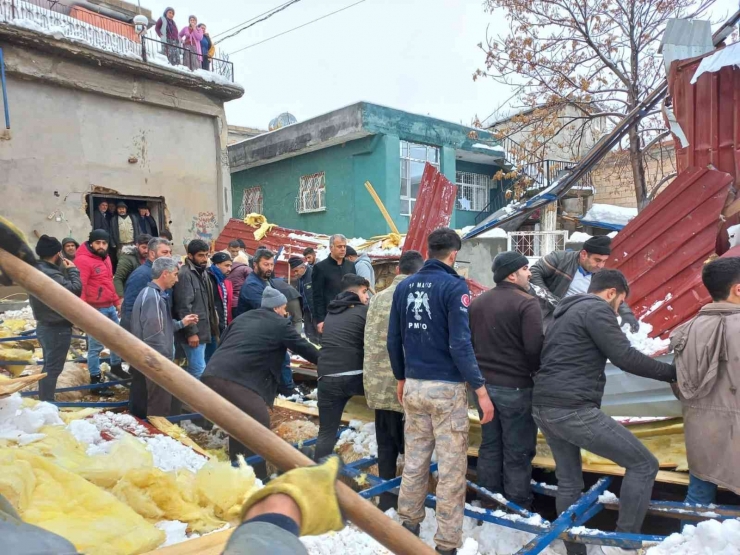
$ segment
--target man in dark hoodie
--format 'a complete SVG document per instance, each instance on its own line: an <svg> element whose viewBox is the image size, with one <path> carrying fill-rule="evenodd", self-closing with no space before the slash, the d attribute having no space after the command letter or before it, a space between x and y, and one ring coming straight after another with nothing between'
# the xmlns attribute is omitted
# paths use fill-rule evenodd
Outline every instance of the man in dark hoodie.
<svg viewBox="0 0 740 555"><path fill-rule="evenodd" d="M363 379L364 335L369 297L368 293L369 283L365 278L352 274L343 275L341 282L342 292L328 305L318 366L318 403L320 427L315 452L315 460L319 461L332 453L336 442L336 436L346 404L353 395L364 395Z"/></svg>
<svg viewBox="0 0 740 555"><path fill-rule="evenodd" d="M546 335L539 370L534 379L533 402L533 417L546 438L555 459L558 484L556 503L559 514L569 508L580 496L584 486L582 473L581 448L613 461L626 470L620 492L620 508L616 531L627 533L639 533L648 508L653 484L659 468L658 459L626 428L600 410L606 380L605 367L607 359L624 371L640 376L667 382L676 382L676 367L654 360L634 349L618 325L617 314L620 306L630 291L624 274L616 270L602 270L591 278L588 294L574 295L562 300L554 311L554 321ZM586 545L565 542L568 554L586 554ZM601 547L605 554L630 553L611 547Z"/></svg>
<svg viewBox="0 0 740 555"><path fill-rule="evenodd" d="M72 326L70 322L50 308L35 297L29 295L29 301L35 318L37 322L36 332L43 351L44 366L42 371L48 375L39 384L39 400L44 401L54 401L54 396L57 380L64 367L71 342ZM82 284L79 271L71 261L62 257L62 246L56 238L42 235L39 239L35 250L40 259L37 269L75 295L80 296L82 292Z"/></svg>
<svg viewBox="0 0 740 555"><path fill-rule="evenodd" d="M495 493L503 494L510 500L524 508L531 509L532 500L531 485L531 462L535 455L537 427L532 417L532 376L538 371L543 339L542 317L538 300L529 294L529 260L518 252L509 251L498 254L493 263L495 288L485 292L472 302L470 308L470 324L473 345L480 370L486 381L486 387L495 408L493 421L482 426L482 439L478 460L478 484Z"/></svg>

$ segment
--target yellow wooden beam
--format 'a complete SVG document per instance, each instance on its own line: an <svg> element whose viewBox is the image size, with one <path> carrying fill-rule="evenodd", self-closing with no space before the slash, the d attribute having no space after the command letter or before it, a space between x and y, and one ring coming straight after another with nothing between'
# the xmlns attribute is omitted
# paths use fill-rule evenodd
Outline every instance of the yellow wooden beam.
<svg viewBox="0 0 740 555"><path fill-rule="evenodd" d="M390 228L393 233L400 234L396 226L386 208L369 181L365 181L365 186L368 191L374 200L379 209Z"/></svg>

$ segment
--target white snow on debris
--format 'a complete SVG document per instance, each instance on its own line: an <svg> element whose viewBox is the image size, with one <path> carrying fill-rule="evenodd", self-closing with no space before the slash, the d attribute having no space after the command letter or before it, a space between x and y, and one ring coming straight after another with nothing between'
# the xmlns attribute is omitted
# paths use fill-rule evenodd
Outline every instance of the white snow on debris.
<svg viewBox="0 0 740 555"><path fill-rule="evenodd" d="M343 431L337 442L336 447L338 448L346 444L353 444L353 451L363 457L377 457L377 445L374 422L366 423L357 420L353 420L349 423L350 429Z"/></svg>
<svg viewBox="0 0 740 555"><path fill-rule="evenodd" d="M31 19L17 18L10 22L12 25L51 36L58 39L65 37L65 31L63 27L57 26L43 27Z"/></svg>
<svg viewBox="0 0 740 555"><path fill-rule="evenodd" d="M181 443L166 435L155 435L143 439L147 446L147 450L151 452L154 460L154 465L158 468L166 472L183 469L187 469L194 473L207 463L207 459Z"/></svg>
<svg viewBox="0 0 740 555"><path fill-rule="evenodd" d="M669 292L663 300L659 300L652 304L648 310L642 317L643 319L649 315L653 313L663 306L667 302L668 302L673 298L671 293Z"/></svg>
<svg viewBox="0 0 740 555"><path fill-rule="evenodd" d="M67 426L67 430L80 442L91 446L100 444L104 441L97 426L88 420L83 419L79 420L74 420Z"/></svg>
<svg viewBox="0 0 740 555"><path fill-rule="evenodd" d="M476 236L475 238L501 238L506 239L508 236L507 232L501 228L495 228L487 230L487 231ZM464 237L466 235L476 227L474 226L466 226L460 231Z"/></svg>
<svg viewBox="0 0 740 555"><path fill-rule="evenodd" d="M58 408L50 403L42 402L37 404L33 407L23 407L23 400L19 392L8 397L0 399L0 440L11 440L23 445L42 439L46 435L37 432L41 427L48 425L64 425L59 415Z"/></svg>
<svg viewBox="0 0 740 555"><path fill-rule="evenodd" d="M740 224L733 226L729 227L727 231L729 239L730 247L740 246Z"/></svg>
<svg viewBox="0 0 740 555"><path fill-rule="evenodd" d="M585 242L593 237L588 234L581 232L575 232L571 234L568 239L568 242L581 243Z"/></svg>
<svg viewBox="0 0 740 555"><path fill-rule="evenodd" d="M734 43L721 50L717 51L713 54L702 59L700 64L691 80L692 85L696 83L702 74L707 73L716 72L727 66L735 66L740 67L740 43Z"/></svg>
<svg viewBox="0 0 740 555"><path fill-rule="evenodd" d="M202 69L196 69L192 74L198 76L204 80L219 85L236 87L244 90L243 86L220 74L209 71Z"/></svg>
<svg viewBox="0 0 740 555"><path fill-rule="evenodd" d="M114 438L119 438L126 434L127 432L135 436L142 437L150 436L149 430L138 422L136 418L130 415L109 412L95 413L90 419L100 432L106 432Z"/></svg>
<svg viewBox="0 0 740 555"><path fill-rule="evenodd" d="M604 504L615 504L619 503L619 498L613 493L607 490L598 497L598 502Z"/></svg>
<svg viewBox="0 0 740 555"><path fill-rule="evenodd" d="M649 335L653 329L651 325L641 321L639 329L637 333L632 333L628 325L624 325L622 329L633 347L646 355L651 356L667 350L670 344L670 339L650 338Z"/></svg>
<svg viewBox="0 0 740 555"><path fill-rule="evenodd" d="M672 534L660 544L648 550L646 555L740 555L740 520L732 519L721 522L714 520L700 522L697 526L687 525L681 534L677 533Z"/></svg>
<svg viewBox="0 0 740 555"><path fill-rule="evenodd" d="M476 143L472 145L472 148L478 148L493 151L502 153L505 151L503 147L498 145L489 145L481 143Z"/></svg>
<svg viewBox="0 0 740 555"><path fill-rule="evenodd" d="M582 220L606 223L614 225L627 225L637 214L637 209L633 208L623 207L605 204L593 204L591 208L582 219Z"/></svg>
<svg viewBox="0 0 740 555"><path fill-rule="evenodd" d="M166 539L164 543L159 546L160 548L184 542L199 536L195 533L192 538L187 536L187 523L174 520L176 521L161 521L156 523L155 526L166 534Z"/></svg>

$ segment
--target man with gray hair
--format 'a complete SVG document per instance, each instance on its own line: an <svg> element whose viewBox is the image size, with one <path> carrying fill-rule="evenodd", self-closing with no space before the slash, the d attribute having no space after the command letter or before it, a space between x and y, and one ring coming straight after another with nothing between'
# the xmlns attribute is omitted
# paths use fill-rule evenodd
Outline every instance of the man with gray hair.
<svg viewBox="0 0 740 555"><path fill-rule="evenodd" d="M341 292L341 286L342 278L347 274L357 274L355 264L346 258L347 246L347 238L339 233L331 236L329 241L330 251L330 256L314 265L312 272L312 279L314 310L314 322L319 333L323 333L323 323L326 316L329 303Z"/></svg>
<svg viewBox="0 0 740 555"><path fill-rule="evenodd" d="M151 271L152 279L138 295L134 304L130 318L130 332L163 356L172 361L174 354L174 332L187 326L196 324L199 316L191 314L178 321L173 320L168 302L163 293L171 289L178 280L178 261L166 255L153 261ZM171 394L149 379L145 377L147 395L146 416L169 416L172 402Z"/></svg>

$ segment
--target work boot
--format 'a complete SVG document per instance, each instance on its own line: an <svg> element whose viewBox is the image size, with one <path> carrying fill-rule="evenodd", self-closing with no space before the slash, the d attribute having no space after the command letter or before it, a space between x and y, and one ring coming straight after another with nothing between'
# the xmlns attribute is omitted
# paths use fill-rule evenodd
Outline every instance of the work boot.
<svg viewBox="0 0 740 555"><path fill-rule="evenodd" d="M402 526L407 530L416 536L419 537L420 533L420 524L417 524L414 526L405 522L402 522Z"/></svg>
<svg viewBox="0 0 740 555"><path fill-rule="evenodd" d="M435 549L436 552L445 555L456 555L457 553L457 549L455 548L447 550L441 548L437 546Z"/></svg>
<svg viewBox="0 0 740 555"><path fill-rule="evenodd" d="M120 379L125 380L131 378L130 374L123 370L121 362L120 364L111 365L110 370L111 373Z"/></svg>
<svg viewBox="0 0 740 555"><path fill-rule="evenodd" d="M92 393L101 397L113 397L114 393L107 387L102 386L100 387L91 389ZM97 384L101 384L101 376L91 376L91 385Z"/></svg>

